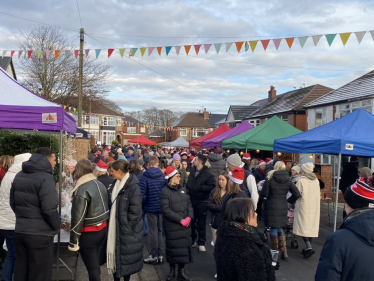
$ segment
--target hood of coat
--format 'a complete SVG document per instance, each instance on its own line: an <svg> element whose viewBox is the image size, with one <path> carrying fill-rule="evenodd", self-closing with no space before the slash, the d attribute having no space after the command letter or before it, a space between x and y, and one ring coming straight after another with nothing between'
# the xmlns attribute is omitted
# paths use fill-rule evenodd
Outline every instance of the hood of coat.
<svg viewBox="0 0 374 281"><path fill-rule="evenodd" d="M29 160L32 155L31 153L23 153L25 154L20 154L15 156L13 165L9 168L8 172L14 173L18 173L18 172L22 171L22 166L23 162L25 162Z"/></svg>
<svg viewBox="0 0 374 281"><path fill-rule="evenodd" d="M220 235L221 235L227 238L237 238L250 240L260 246L264 246L265 244L261 240L257 238L258 233L251 233L244 230L236 227L227 223L224 223L220 228ZM252 227L253 230L258 232L258 230L253 228Z"/></svg>
<svg viewBox="0 0 374 281"><path fill-rule="evenodd" d="M361 241L370 246L374 246L374 209L364 208L366 209L357 209L348 215L340 229L344 229L344 228L348 229L354 233Z"/></svg>
<svg viewBox="0 0 374 281"><path fill-rule="evenodd" d="M151 179L161 179L161 178L165 180L165 175L159 168L151 167L145 171L143 175L144 176Z"/></svg>
<svg viewBox="0 0 374 281"><path fill-rule="evenodd" d="M273 178L276 182L280 183L284 183L288 181L289 179L290 181L290 176L288 172L284 170L278 170L273 173Z"/></svg>
<svg viewBox="0 0 374 281"><path fill-rule="evenodd" d="M216 162L223 159L221 154L217 153L213 153L208 156L209 161L214 162Z"/></svg>
<svg viewBox="0 0 374 281"><path fill-rule="evenodd" d="M46 172L52 175L53 173L52 165L51 164L47 158L47 157L41 154L34 153L32 155L28 161L23 162L22 166L22 170L24 173L31 174L39 172Z"/></svg>

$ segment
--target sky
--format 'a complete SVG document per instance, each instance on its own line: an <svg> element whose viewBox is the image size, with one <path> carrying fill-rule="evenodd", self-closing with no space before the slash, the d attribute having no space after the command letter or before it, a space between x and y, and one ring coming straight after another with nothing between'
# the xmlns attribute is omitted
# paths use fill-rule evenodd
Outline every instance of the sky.
<svg viewBox="0 0 374 281"><path fill-rule="evenodd" d="M116 50L108 60L106 48L154 47L220 43L305 36L374 30L372 16L374 12L374 1L330 1L326 0L304 1L285 0L253 1L217 0L211 1L151 0L147 1L93 0L41 0L37 1L13 0L3 2L0 9L0 50L17 50L20 34L28 31L39 24L15 17L16 16L58 27L79 46L79 28L85 27L85 49L91 49L90 56L95 56L93 49L103 49L98 60L111 66L107 87L109 91L108 96L125 111L136 111L151 107L181 111L198 111L204 108L213 113L227 113L230 105L248 105L266 96L272 84L279 94L301 87L319 84L336 89L374 69L374 42L370 32L366 33L360 45L353 33L344 47L338 34L330 47L324 35L315 47L312 38L308 38L302 49L297 38L290 50L283 39L277 51L271 41L265 52L259 41L254 52L241 50L238 54L234 43L227 53L224 44L217 55L213 45L206 55L203 46L197 56L192 46L188 57L182 47L179 56L173 47L167 57L164 48L160 57L155 49L150 57L147 53L142 57L139 50L130 60L127 50L123 59ZM15 57L16 72L22 80L22 71Z"/></svg>

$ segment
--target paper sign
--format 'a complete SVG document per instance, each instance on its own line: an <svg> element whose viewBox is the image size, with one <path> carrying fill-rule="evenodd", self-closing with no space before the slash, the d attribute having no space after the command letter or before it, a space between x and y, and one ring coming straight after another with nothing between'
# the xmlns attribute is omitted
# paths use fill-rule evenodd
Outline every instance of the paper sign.
<svg viewBox="0 0 374 281"><path fill-rule="evenodd" d="M345 147L346 150L353 150L354 149L354 145L352 144L346 144Z"/></svg>
<svg viewBox="0 0 374 281"><path fill-rule="evenodd" d="M57 123L57 113L42 113L42 123Z"/></svg>

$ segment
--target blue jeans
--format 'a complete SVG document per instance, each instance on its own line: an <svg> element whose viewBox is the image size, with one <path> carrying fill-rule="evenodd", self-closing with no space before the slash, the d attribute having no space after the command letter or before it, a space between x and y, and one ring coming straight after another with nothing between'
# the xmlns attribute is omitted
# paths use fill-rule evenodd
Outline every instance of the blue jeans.
<svg viewBox="0 0 374 281"><path fill-rule="evenodd" d="M271 236L276 236L279 234L277 233L282 233L283 231L283 229L281 228L275 228L271 227Z"/></svg>
<svg viewBox="0 0 374 281"><path fill-rule="evenodd" d="M15 269L15 263L16 255L14 237L14 230L0 230L4 237L5 238L8 251L7 252L7 256L3 266L2 273L1 281L12 281L13 276Z"/></svg>
<svg viewBox="0 0 374 281"><path fill-rule="evenodd" d="M146 212L143 210L143 225L144 235L147 235L148 233L148 224Z"/></svg>

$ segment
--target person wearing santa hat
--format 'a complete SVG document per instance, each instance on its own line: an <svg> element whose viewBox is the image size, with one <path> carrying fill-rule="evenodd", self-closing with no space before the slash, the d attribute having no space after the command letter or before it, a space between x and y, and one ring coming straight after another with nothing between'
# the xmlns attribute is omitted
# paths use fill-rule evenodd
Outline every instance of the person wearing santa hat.
<svg viewBox="0 0 374 281"><path fill-rule="evenodd" d="M97 180L104 184L104 185L108 190L109 188L109 186L114 182L114 178L110 177L108 173L108 165L102 161L100 160L96 165L95 169L93 173L97 178Z"/></svg>
<svg viewBox="0 0 374 281"><path fill-rule="evenodd" d="M329 236L326 241L323 248L314 280L322 281L339 280L343 281L358 280L374 280L374 273L372 261L374 250L374 240L373 236L374 230L374 181L371 177L369 182L365 182L365 178L360 178L352 185L346 189L344 196L345 204L344 208L347 214L340 229Z"/></svg>
<svg viewBox="0 0 374 281"><path fill-rule="evenodd" d="M243 169L248 171L252 172L251 169L251 157L249 153L243 153L242 158L242 160L244 164Z"/></svg>
<svg viewBox="0 0 374 281"><path fill-rule="evenodd" d="M165 173L165 179L168 181L167 186L162 189L160 195L160 203L163 216L163 224L165 233L166 247L166 260L170 266L170 271L165 280L174 280L176 264L178 264L178 280L184 281L191 280L186 276L185 269L185 264L192 262L191 246L192 242L191 237L191 221L193 218L194 214L190 198L185 187L180 185L180 175L176 169L172 166L167 166Z"/></svg>
<svg viewBox="0 0 374 281"><path fill-rule="evenodd" d="M183 150L180 155L181 156L181 160L187 160L188 158L188 154L186 150Z"/></svg>

